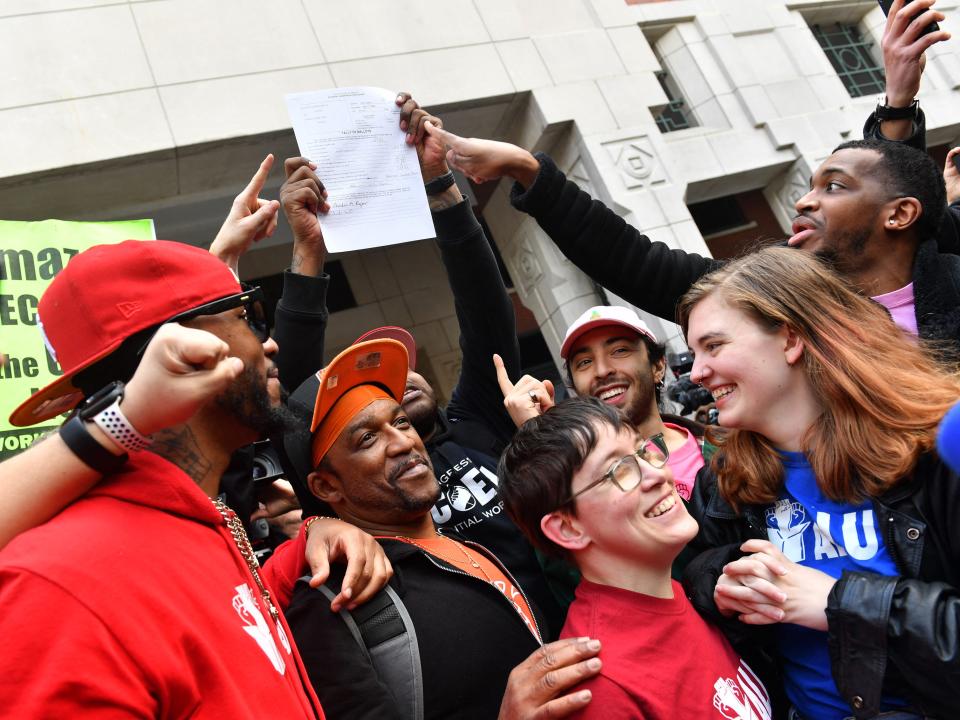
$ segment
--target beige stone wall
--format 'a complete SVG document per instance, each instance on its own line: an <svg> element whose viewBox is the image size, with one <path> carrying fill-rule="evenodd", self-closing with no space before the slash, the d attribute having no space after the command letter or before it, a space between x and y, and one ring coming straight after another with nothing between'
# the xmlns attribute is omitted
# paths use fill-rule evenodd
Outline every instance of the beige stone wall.
<svg viewBox="0 0 960 720"><path fill-rule="evenodd" d="M813 38L808 23L841 21L857 24L878 43L884 19L873 0L678 0L633 5L621 0L234 0L3 0L0 8L0 218L78 218L155 217L162 234L198 244L209 242L232 197L268 150L282 157L296 152L283 101L283 93L359 83L411 90L420 101L443 112L448 127L463 134L497 137L552 152L563 169L652 237L686 250L708 252L685 204L745 190L763 189L784 228L811 169L842 139L855 137L876 98L851 99ZM371 325L393 322L413 327L437 383L448 391L458 363L452 302L434 245L426 241L342 258L359 307L333 317L329 348L344 344ZM534 224L508 207L505 185L498 188L484 211L524 302L532 309L554 353L567 323L596 299L592 284L562 258ZM931 50L921 94L932 144L952 142L960 135L960 60L956 40ZM666 100L655 75L662 62L687 99L700 127L663 135L652 120ZM289 256L289 235L283 230L248 257L243 273L253 277L281 270ZM960 31L958 0L939 0L949 30ZM662 323L661 334L674 335L672 325Z"/></svg>

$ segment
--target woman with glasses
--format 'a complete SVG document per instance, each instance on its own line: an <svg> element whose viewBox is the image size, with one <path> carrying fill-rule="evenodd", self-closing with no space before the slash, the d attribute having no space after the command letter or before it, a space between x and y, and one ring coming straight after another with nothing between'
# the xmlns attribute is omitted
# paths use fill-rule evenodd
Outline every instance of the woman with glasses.
<svg viewBox="0 0 960 720"><path fill-rule="evenodd" d="M936 432L943 415L960 397L959 376L938 367L931 356L898 329L883 308L849 289L812 255L774 247L733 262L696 283L678 305L678 317L696 357L691 378L714 393L723 434L713 464L715 481L697 482L691 507L701 526L695 545L706 549L686 567L685 582L696 607L722 623L730 636L749 640L748 629L763 631L752 642L768 641L783 674L792 719L960 717L960 538L955 512L960 506L960 481L934 453Z"/></svg>
<svg viewBox="0 0 960 720"><path fill-rule="evenodd" d="M698 530L677 493L667 461L669 454L661 436L638 441L635 428L613 408L594 398L577 398L561 403L522 425L501 458L498 475L506 510L538 549L576 565L582 577L560 638L589 636L602 642L600 674L582 686L593 695L589 704L576 718L699 718L767 720L771 717L770 701L763 684L717 629L695 612L679 584L671 578L671 564Z"/></svg>

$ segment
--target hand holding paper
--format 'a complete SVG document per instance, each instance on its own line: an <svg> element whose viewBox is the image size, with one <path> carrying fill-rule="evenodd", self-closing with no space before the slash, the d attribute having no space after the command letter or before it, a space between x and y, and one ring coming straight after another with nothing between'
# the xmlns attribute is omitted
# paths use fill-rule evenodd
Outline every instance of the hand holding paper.
<svg viewBox="0 0 960 720"><path fill-rule="evenodd" d="M316 164L316 171L328 191L329 213L320 219L327 250L341 252L430 238L435 235L421 176L416 150L405 142L405 133L399 128L400 111L395 93L377 88L340 88L288 95L286 100L301 154Z"/></svg>

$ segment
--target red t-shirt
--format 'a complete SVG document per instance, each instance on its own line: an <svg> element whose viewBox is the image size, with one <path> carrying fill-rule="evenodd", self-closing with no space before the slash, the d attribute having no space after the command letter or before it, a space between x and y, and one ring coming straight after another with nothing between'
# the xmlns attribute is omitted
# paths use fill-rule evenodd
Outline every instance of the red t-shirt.
<svg viewBox="0 0 960 720"><path fill-rule="evenodd" d="M772 713L768 694L759 679L731 647L720 631L697 614L678 583L673 582L674 598L663 599L583 580L578 587L560 638L587 636L601 640L601 674L582 685L593 693L590 705L573 717L588 720L623 718L643 720L675 720L679 718L694 718L706 720L770 720Z"/></svg>

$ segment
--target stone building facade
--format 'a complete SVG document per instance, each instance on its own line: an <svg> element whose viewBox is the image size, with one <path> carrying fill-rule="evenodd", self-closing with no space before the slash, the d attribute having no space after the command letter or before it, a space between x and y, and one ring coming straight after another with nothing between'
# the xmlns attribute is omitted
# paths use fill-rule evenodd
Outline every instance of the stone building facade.
<svg viewBox="0 0 960 720"><path fill-rule="evenodd" d="M878 48L885 18L872 0L358 0L3 0L0 14L0 219L103 219L153 217L160 235L202 245L211 240L232 199L268 151L281 158L297 153L282 98L285 93L337 86L370 85L409 90L458 134L498 138L550 153L571 177L653 238L692 252L731 254L749 239L787 234L794 201L805 191L812 168L839 142L859 136L864 118L876 103ZM435 246L428 241L332 257L339 289L328 335L328 356L371 326L387 323L409 327L418 339L422 365L444 393L449 391L460 365L453 305ZM602 290L564 259L532 221L509 207L507 184L468 188L495 241L513 284L528 365L553 361L570 320L600 299ZM930 51L921 94L931 146L953 143L960 135L960 58L955 40ZM289 263L290 233L282 226L276 237L262 243L241 264L245 278L270 278ZM959 0L939 0L947 29L960 29ZM675 326L653 319L653 325L678 348ZM282 172L276 170L267 191L275 193Z"/></svg>

